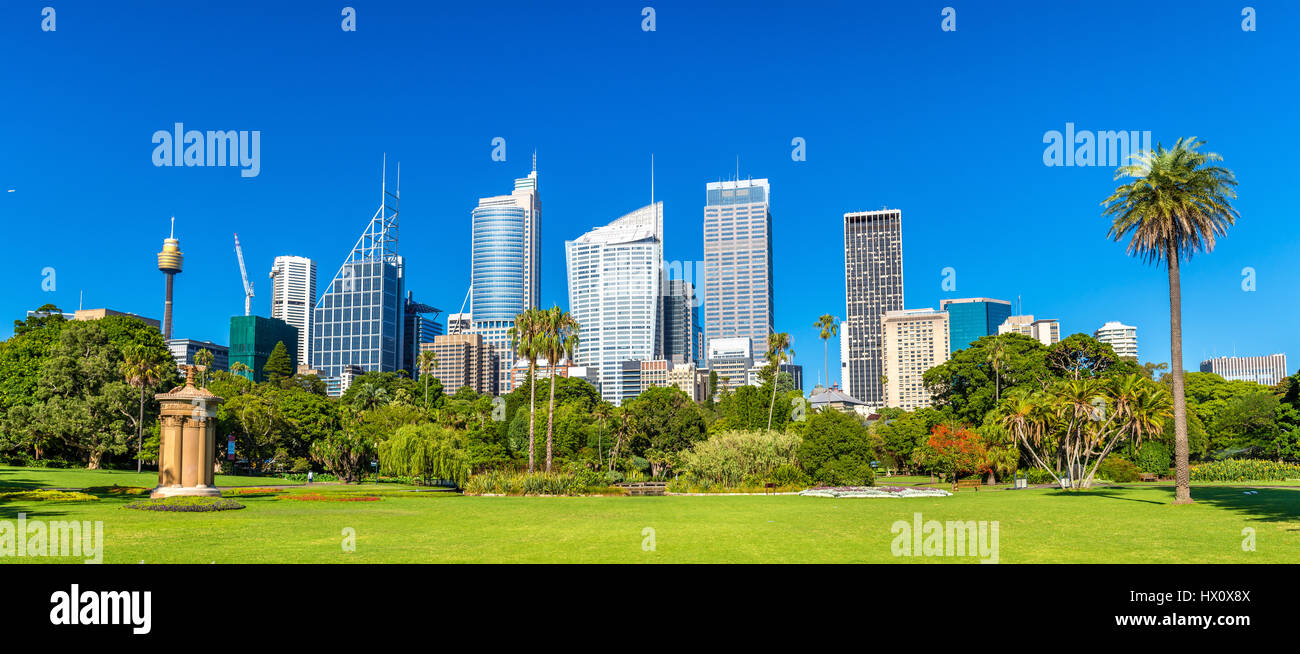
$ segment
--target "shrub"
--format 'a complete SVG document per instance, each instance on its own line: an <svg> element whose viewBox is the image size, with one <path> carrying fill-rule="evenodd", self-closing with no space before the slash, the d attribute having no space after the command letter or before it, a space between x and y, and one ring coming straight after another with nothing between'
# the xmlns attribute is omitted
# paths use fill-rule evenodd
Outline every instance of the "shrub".
<svg viewBox="0 0 1300 654"><path fill-rule="evenodd" d="M245 506L231 499L216 497L188 496L175 496L171 497L141 500L125 504L122 508L139 510L173 512L209 512L244 509Z"/></svg>
<svg viewBox="0 0 1300 654"><path fill-rule="evenodd" d="M869 466L874 454L868 430L855 415L830 409L824 409L812 413L803 423L795 423L803 438L797 450L798 463L808 472L815 483L837 485L844 479L856 479L858 483L866 483L866 479L874 479L874 475Z"/></svg>
<svg viewBox="0 0 1300 654"><path fill-rule="evenodd" d="M1143 472L1162 475L1167 474L1170 468L1171 456L1168 447L1158 441L1147 441L1139 447L1134 458L1135 465Z"/></svg>
<svg viewBox="0 0 1300 654"><path fill-rule="evenodd" d="M1113 482L1121 483L1138 481L1140 469L1135 464L1121 457L1110 455L1097 467L1097 477Z"/></svg>
<svg viewBox="0 0 1300 654"><path fill-rule="evenodd" d="M141 495L150 493L152 489L143 487L136 487L120 486L116 485L110 486L89 487L83 490L88 493L122 495Z"/></svg>
<svg viewBox="0 0 1300 654"><path fill-rule="evenodd" d="M501 471L490 471L471 477L464 486L464 490L467 495L532 495L575 496L588 494L610 492L609 486L603 481L606 477L598 473L580 475L563 473L513 473Z"/></svg>
<svg viewBox="0 0 1300 654"><path fill-rule="evenodd" d="M802 439L797 434L777 431L727 431L714 435L681 453L679 473L688 485L733 487L743 485L755 485L762 487L770 474L782 467L793 468L798 464L797 454Z"/></svg>
<svg viewBox="0 0 1300 654"><path fill-rule="evenodd" d="M1053 478L1052 473L1047 470L1036 467L1027 470L1026 475L1027 483L1032 485L1047 484L1055 484L1056 480Z"/></svg>
<svg viewBox="0 0 1300 654"><path fill-rule="evenodd" d="M98 501L98 497L82 492L74 492L44 489L6 492L0 493L0 502L7 501L26 501L61 502Z"/></svg>
<svg viewBox="0 0 1300 654"><path fill-rule="evenodd" d="M794 465L784 464L774 469L768 476L769 480L779 486L807 486L810 482L808 475L801 469Z"/></svg>
<svg viewBox="0 0 1300 654"><path fill-rule="evenodd" d="M1231 482L1254 481L1284 481L1290 479L1300 479L1300 465L1262 460L1231 459L1195 465L1190 468L1190 477L1192 481L1212 481Z"/></svg>

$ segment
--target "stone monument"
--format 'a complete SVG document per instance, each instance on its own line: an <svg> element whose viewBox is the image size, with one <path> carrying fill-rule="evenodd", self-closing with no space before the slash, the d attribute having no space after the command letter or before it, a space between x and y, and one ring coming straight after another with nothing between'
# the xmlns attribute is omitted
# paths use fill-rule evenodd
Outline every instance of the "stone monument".
<svg viewBox="0 0 1300 654"><path fill-rule="evenodd" d="M160 420L160 446L158 486L150 492L153 498L176 496L221 496L214 484L214 471L216 436L216 410L222 399L206 389L195 386L196 366L184 366L186 373L185 385L156 396L161 405Z"/></svg>

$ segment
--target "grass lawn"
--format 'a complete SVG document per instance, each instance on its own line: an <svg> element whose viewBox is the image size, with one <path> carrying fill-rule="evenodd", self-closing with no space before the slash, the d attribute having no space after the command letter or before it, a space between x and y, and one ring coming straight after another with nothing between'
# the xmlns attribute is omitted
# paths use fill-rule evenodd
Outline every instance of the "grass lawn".
<svg viewBox="0 0 1300 654"><path fill-rule="evenodd" d="M122 486L153 487L157 485L158 474L155 470L138 473L133 471L39 468L0 466L0 488L80 488L117 485ZM214 481L218 487L281 485L293 485L302 483L273 477L250 477L226 475L216 475Z"/></svg>
<svg viewBox="0 0 1300 654"><path fill-rule="evenodd" d="M1053 490L966 492L946 498L838 499L786 496L534 498L466 497L450 492L411 492L399 485L318 486L288 492L333 495L379 494L380 502L292 501L270 493L226 494L248 508L220 513L171 513L124 510L120 506L134 498L104 495L96 502L0 501L0 520L14 520L21 511L30 520L103 520L105 563L479 562L974 562L977 558L893 557L891 524L920 512L926 521L999 521L999 558L1002 563L1088 562L1300 562L1300 490L1261 488L1256 496L1228 487L1193 487L1194 506L1173 507L1171 486L1141 485L1071 493ZM1243 528L1255 529L1257 552L1242 552ZM58 479L60 473L79 479L83 471L43 471L56 477L48 486L77 486ZM643 551L643 528L654 528L655 551ZM342 551L345 529L355 530L355 552ZM92 472L92 486L108 483ZM37 562L41 559L17 558L5 562Z"/></svg>

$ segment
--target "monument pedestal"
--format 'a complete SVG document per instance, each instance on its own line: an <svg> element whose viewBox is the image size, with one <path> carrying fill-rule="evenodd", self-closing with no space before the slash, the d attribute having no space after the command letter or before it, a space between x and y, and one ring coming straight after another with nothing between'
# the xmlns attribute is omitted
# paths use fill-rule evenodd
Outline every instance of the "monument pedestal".
<svg viewBox="0 0 1300 654"><path fill-rule="evenodd" d="M196 387L194 383L195 366L188 366L185 386L157 396L161 404L159 473L158 486L149 493L152 498L179 496L220 496L220 491L214 486L213 464L215 457L216 429L216 408L223 399L202 388Z"/></svg>

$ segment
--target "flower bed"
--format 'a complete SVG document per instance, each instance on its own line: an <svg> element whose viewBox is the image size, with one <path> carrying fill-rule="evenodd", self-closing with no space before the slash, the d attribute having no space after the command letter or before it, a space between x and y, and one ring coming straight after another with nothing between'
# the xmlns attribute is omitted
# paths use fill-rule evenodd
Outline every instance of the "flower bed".
<svg viewBox="0 0 1300 654"><path fill-rule="evenodd" d="M228 492L241 495L252 494L274 494L285 493L286 489L272 488L238 488Z"/></svg>
<svg viewBox="0 0 1300 654"><path fill-rule="evenodd" d="M378 501L382 498L375 496L341 495L324 495L316 493L306 493L302 494L291 494L278 496L277 499L284 500L312 501L355 502L367 502Z"/></svg>
<svg viewBox="0 0 1300 654"><path fill-rule="evenodd" d="M173 512L211 512L243 509L245 506L233 500L217 497L189 496L172 496L174 497L158 498L137 501L126 504L123 508L139 510Z"/></svg>
<svg viewBox="0 0 1300 654"><path fill-rule="evenodd" d="M802 491L798 494L802 496L839 498L871 498L940 497L949 496L953 494L948 491L936 488L897 487L888 486L883 487L818 487Z"/></svg>

